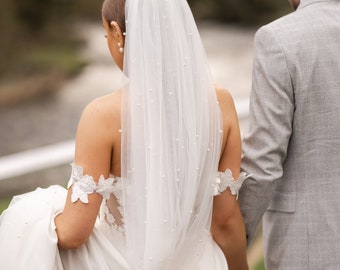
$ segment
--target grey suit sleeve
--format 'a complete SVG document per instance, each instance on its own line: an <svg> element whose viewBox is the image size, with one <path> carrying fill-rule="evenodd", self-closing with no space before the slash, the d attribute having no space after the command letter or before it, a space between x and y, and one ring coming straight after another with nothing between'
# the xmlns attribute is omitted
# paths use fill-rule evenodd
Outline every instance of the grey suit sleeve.
<svg viewBox="0 0 340 270"><path fill-rule="evenodd" d="M267 27L261 27L255 35L254 48L253 79L250 100L250 111L249 128L248 133L244 136L242 148L243 150L241 170L254 175L245 181L239 195L239 201L241 210L245 221L248 239L248 244L253 238L256 228L271 200L275 186L276 181L282 176L282 167L286 157L288 145L292 130L292 125L294 110L294 98L291 77L289 73L284 52L279 41L275 37Z"/></svg>

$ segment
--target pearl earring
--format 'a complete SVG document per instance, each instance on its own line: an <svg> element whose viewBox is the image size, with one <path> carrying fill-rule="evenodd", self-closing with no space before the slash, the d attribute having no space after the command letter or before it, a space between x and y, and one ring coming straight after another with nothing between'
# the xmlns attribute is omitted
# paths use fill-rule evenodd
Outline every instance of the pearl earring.
<svg viewBox="0 0 340 270"><path fill-rule="evenodd" d="M122 53L124 52L124 48L121 43L119 43L117 44L119 48L119 52Z"/></svg>

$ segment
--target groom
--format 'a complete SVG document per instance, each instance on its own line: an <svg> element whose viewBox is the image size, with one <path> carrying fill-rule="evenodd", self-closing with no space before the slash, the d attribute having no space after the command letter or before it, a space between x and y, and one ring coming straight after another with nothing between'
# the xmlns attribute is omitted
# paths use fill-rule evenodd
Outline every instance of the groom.
<svg viewBox="0 0 340 270"><path fill-rule="evenodd" d="M294 269L302 270L333 269L340 269L340 0L290 0L296 11L259 29L255 36L253 82L250 101L249 131L244 138L243 147L242 170L254 175L245 182L240 194L239 202L245 220L249 242L253 238L256 227L263 217L263 229L265 264L267 270Z"/></svg>

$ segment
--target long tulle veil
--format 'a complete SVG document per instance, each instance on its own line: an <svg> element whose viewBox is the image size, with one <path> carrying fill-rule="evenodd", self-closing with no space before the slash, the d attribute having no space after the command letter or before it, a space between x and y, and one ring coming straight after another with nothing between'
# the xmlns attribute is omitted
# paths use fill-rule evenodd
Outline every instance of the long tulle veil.
<svg viewBox="0 0 340 270"><path fill-rule="evenodd" d="M122 168L124 217L128 258L132 269L177 269L177 265L184 265L187 260L194 260L204 246L207 232L210 226L213 197L212 183L215 179L220 155L221 133L220 113L214 88L211 81L205 53L194 19L186 0L126 0L126 32L124 66L124 73L127 78L122 97Z"/></svg>

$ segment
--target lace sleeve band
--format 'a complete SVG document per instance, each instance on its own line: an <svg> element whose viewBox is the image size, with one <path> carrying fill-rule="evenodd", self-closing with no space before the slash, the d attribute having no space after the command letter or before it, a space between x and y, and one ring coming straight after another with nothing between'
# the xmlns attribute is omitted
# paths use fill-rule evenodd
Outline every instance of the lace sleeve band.
<svg viewBox="0 0 340 270"><path fill-rule="evenodd" d="M110 195L114 190L113 183L117 180L114 178L109 178L105 179L103 175L100 176L98 183L95 182L92 176L86 175L83 174L83 167L79 166L74 163L71 163L72 168L72 172L71 177L68 184L68 188L73 184L72 190L71 201L74 202L78 201L78 199L82 202L86 204L88 203L88 195L95 192L103 196L104 199L108 199Z"/></svg>
<svg viewBox="0 0 340 270"><path fill-rule="evenodd" d="M214 184L214 196L218 195L223 192L229 187L232 195L236 195L236 199L238 199L238 196L239 190L246 179L252 175L248 175L245 173L240 173L239 178L235 180L232 175L232 172L228 169L224 172L218 172L218 176L216 177L216 181Z"/></svg>
<svg viewBox="0 0 340 270"><path fill-rule="evenodd" d="M87 205L88 201L88 195L95 192L103 196L104 199L109 199L111 193L115 192L114 182L118 181L113 177L105 179L103 175L100 176L98 183L95 182L92 176L84 175L82 167L71 162L72 169L72 173L68 184L68 188L72 185L72 190L71 201L75 202L79 200ZM214 190L212 195L216 196L222 193L229 187L232 195L236 195L236 199L238 199L238 194L241 187L244 181L250 176L245 173L241 173L238 179L234 179L231 172L228 168L225 172L219 172L213 185Z"/></svg>

